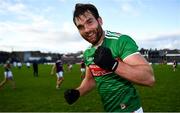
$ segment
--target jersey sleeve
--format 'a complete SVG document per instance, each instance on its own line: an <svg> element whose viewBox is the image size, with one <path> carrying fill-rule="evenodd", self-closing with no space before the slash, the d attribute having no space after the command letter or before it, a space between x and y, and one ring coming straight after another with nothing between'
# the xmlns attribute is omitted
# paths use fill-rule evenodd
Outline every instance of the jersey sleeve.
<svg viewBox="0 0 180 113"><path fill-rule="evenodd" d="M119 44L120 42L119 46L120 44L119 49L120 56L122 60L126 58L128 56L137 52L138 52L138 47L136 43L132 38L127 35L122 35L119 39Z"/></svg>

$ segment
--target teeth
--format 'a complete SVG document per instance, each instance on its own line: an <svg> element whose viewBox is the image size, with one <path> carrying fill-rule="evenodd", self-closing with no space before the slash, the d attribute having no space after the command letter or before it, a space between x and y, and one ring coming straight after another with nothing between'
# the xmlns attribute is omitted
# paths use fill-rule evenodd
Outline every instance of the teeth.
<svg viewBox="0 0 180 113"><path fill-rule="evenodd" d="M87 36L91 37L93 34L94 33L91 33Z"/></svg>

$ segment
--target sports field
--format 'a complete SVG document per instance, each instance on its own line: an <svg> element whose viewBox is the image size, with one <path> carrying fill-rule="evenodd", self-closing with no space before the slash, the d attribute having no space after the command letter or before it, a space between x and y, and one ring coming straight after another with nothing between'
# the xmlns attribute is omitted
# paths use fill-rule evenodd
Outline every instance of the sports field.
<svg viewBox="0 0 180 113"><path fill-rule="evenodd" d="M72 105L68 105L64 100L63 93L66 89L78 87L81 81L80 76L80 65L74 65L72 72L65 71L64 76L65 80L59 90L55 89L56 81L56 76L50 75L51 67L50 65L39 65L39 77L34 77L33 74L32 67L29 69L24 66L20 69L14 67L12 70L16 84L17 89L12 89L10 84L6 84L0 91L0 112L103 112L103 109L99 95L97 93L96 89L87 95L79 99L76 103ZM156 84L152 88L140 86L136 86L139 92L142 102L143 108L145 112L180 112L180 65L177 70L173 73L172 66L162 65L153 66L156 80ZM2 81L4 76L3 73L3 68L4 67L0 66L0 81ZM66 65L65 68L66 71Z"/></svg>

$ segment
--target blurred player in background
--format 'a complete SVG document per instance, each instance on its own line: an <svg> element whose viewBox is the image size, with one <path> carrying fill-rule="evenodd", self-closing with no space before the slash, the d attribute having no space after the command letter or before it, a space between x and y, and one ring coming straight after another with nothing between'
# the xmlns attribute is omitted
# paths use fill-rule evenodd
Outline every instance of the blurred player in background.
<svg viewBox="0 0 180 113"><path fill-rule="evenodd" d="M30 62L26 62L26 67L29 68L30 68L31 65Z"/></svg>
<svg viewBox="0 0 180 113"><path fill-rule="evenodd" d="M132 112L136 113L137 112L142 113L143 111L139 96L133 84L138 84L146 86L153 86L155 80L152 68L149 64L145 59L138 51L138 47L133 39L129 36L114 32L108 31L103 31L102 26L103 22L101 17L99 16L98 11L94 5L90 4L76 4L73 16L73 21L82 37L87 41L93 45L86 50L85 49L84 56L84 60L86 67L86 74L81 84L78 88L74 89L69 89L63 93L66 100L69 104L73 104L79 97L84 95L93 90L96 85L102 101L104 108L105 112Z"/></svg>
<svg viewBox="0 0 180 113"><path fill-rule="evenodd" d="M22 63L19 61L17 64L18 68L21 69L22 67Z"/></svg>
<svg viewBox="0 0 180 113"><path fill-rule="evenodd" d="M33 71L34 77L38 77L38 62L37 61L33 61L33 65L32 63L33 67Z"/></svg>
<svg viewBox="0 0 180 113"><path fill-rule="evenodd" d="M56 89L59 89L64 79L63 74L63 70L64 72L63 68L63 64L61 60L57 60L53 66L51 71L51 75L55 74L54 73L55 70L56 72L57 79L56 84Z"/></svg>
<svg viewBox="0 0 180 113"><path fill-rule="evenodd" d="M177 61L175 59L173 62L173 71L176 71L177 65Z"/></svg>
<svg viewBox="0 0 180 113"><path fill-rule="evenodd" d="M8 60L4 65L4 79L0 84L0 88L4 86L7 82L10 82L12 86L13 89L17 88L16 87L13 77L13 74L12 74L10 61Z"/></svg>
<svg viewBox="0 0 180 113"><path fill-rule="evenodd" d="M85 77L85 64L83 59L81 62L81 69L80 67L81 75L81 79L82 81Z"/></svg>
<svg viewBox="0 0 180 113"><path fill-rule="evenodd" d="M71 64L66 65L68 66L68 71L71 72L72 70L73 65Z"/></svg>

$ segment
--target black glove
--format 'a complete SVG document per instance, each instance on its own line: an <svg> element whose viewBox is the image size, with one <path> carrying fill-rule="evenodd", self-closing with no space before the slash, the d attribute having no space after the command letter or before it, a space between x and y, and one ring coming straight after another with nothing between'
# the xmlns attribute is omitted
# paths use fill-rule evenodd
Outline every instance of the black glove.
<svg viewBox="0 0 180 113"><path fill-rule="evenodd" d="M95 52L94 57L94 63L100 67L106 70L113 71L113 73L116 69L118 65L118 61L113 58L112 54L110 49L105 47L99 46Z"/></svg>
<svg viewBox="0 0 180 113"><path fill-rule="evenodd" d="M64 97L68 104L73 104L77 99L78 101L78 99L80 96L80 92L77 90L73 89L69 89L64 92Z"/></svg>

